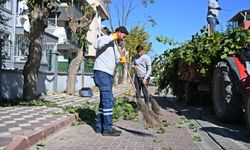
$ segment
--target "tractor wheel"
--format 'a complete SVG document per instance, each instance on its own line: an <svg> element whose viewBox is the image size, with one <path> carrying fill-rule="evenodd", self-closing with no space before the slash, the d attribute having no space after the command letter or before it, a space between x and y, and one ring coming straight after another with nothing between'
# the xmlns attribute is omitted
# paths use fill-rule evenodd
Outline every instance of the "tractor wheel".
<svg viewBox="0 0 250 150"><path fill-rule="evenodd" d="M185 89L184 87L185 91L184 99L186 103L186 104L191 105L193 105L195 102L197 98L197 87L196 83L195 83L188 81L186 82L185 83Z"/></svg>
<svg viewBox="0 0 250 150"><path fill-rule="evenodd" d="M248 92L248 93L245 100L245 120L248 131L250 134L250 92Z"/></svg>
<svg viewBox="0 0 250 150"><path fill-rule="evenodd" d="M236 79L234 74L233 73L233 72L229 67L226 62L220 62L216 67L214 72L213 83L213 102L215 113L219 120L223 122L230 122L238 120L243 117L243 112L241 108L241 99L240 90L239 85L240 87L240 81Z"/></svg>

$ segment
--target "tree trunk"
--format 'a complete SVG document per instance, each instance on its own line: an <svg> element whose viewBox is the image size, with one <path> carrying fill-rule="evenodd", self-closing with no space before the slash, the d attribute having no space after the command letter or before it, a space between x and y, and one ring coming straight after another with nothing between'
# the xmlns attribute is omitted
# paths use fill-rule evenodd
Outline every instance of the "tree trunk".
<svg viewBox="0 0 250 150"><path fill-rule="evenodd" d="M2 38L0 34L0 53L1 53L0 58L0 68L1 66L0 71L2 68L3 62L2 53L2 49L4 41L5 40L1 39Z"/></svg>
<svg viewBox="0 0 250 150"><path fill-rule="evenodd" d="M67 82L66 93L70 95L74 95L75 93L75 86L77 74L77 72L80 66L83 61L84 55L83 51L83 47L82 47L78 50L77 55L77 57L72 60L69 66L68 73Z"/></svg>
<svg viewBox="0 0 250 150"><path fill-rule="evenodd" d="M3 60L2 55L2 48L4 40L2 38L1 40L1 35L0 38L0 54L1 52L0 59L0 98L2 98L2 91L3 93L2 89L1 85L2 87L2 67L3 63L1 62L3 61L2 58Z"/></svg>
<svg viewBox="0 0 250 150"><path fill-rule="evenodd" d="M42 56L42 49L41 47L42 43L42 39L46 25L46 20L48 17L48 12L46 12L40 8L42 6L40 5L35 5L34 9L31 13L31 17L30 21L31 25L31 28L29 36L30 40L29 50L28 59L26 63L25 64L23 71L24 80L23 91L23 98L27 100L33 99L37 98L37 91L38 73Z"/></svg>

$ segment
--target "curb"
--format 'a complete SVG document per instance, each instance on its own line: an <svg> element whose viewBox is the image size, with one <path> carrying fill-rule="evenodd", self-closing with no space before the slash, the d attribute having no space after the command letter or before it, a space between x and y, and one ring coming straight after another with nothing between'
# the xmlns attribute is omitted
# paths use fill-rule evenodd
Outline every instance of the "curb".
<svg viewBox="0 0 250 150"><path fill-rule="evenodd" d="M12 141L3 149L6 150L19 150L30 149L30 146L37 143L40 140L57 131L62 128L67 126L75 120L77 116L75 114L70 116L69 116L60 120L50 124L44 127L38 131L34 132L26 132L28 133L20 132L16 132L12 134Z"/></svg>
<svg viewBox="0 0 250 150"><path fill-rule="evenodd" d="M19 131L11 133L12 141L8 144L5 146L0 148L0 149L3 148L3 150L23 150L27 149L29 150L31 146L35 144L46 137L67 126L72 123L72 122L78 118L78 114L73 114L69 116L68 116L50 124L43 127L35 131ZM126 90L122 92L118 92L118 94L115 94L114 92L114 97L120 97L125 91L129 91L129 89ZM97 102L98 100L98 95L97 97L91 100L88 101L90 102Z"/></svg>

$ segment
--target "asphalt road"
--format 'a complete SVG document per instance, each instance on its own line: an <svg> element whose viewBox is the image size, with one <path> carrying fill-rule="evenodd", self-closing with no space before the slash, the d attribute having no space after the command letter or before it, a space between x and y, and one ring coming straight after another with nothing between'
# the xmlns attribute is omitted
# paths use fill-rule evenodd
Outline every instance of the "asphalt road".
<svg viewBox="0 0 250 150"><path fill-rule="evenodd" d="M216 117L214 113L212 104L208 102L200 102L200 104L193 106L187 105L183 102L178 101L175 97L172 97L172 95L169 95L163 99L160 95L157 99L158 99L159 103L166 103L166 100L169 104L168 107L171 107L176 110L179 115L182 115L189 119L194 121L195 122L199 125L199 130L198 132L202 135L203 143L201 142L200 144L203 150L204 149L209 149L213 150L214 149L237 150L249 150L250 148L250 134L248 134L245 124L244 119L235 123L229 124L223 123L219 121Z"/></svg>

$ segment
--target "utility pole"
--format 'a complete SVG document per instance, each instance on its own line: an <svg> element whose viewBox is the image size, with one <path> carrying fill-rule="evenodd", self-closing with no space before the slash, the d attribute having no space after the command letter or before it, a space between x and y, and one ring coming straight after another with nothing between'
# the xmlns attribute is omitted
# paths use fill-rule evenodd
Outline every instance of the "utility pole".
<svg viewBox="0 0 250 150"><path fill-rule="evenodd" d="M54 73L53 82L53 92L57 92L57 88L58 74L58 57L59 53L57 51L57 43L54 48L54 51L51 53L53 54L52 57L52 63L53 61L52 69Z"/></svg>

